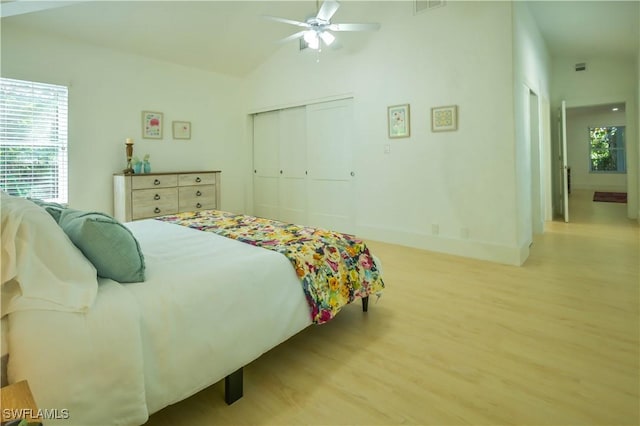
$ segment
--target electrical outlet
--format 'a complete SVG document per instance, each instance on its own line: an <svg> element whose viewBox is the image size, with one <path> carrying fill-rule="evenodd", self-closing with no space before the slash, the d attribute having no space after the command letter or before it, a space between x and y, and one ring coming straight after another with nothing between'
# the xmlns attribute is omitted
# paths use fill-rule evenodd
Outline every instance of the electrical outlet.
<svg viewBox="0 0 640 426"><path fill-rule="evenodd" d="M439 225L437 224L432 224L432 234L434 235L438 235L439 233Z"/></svg>

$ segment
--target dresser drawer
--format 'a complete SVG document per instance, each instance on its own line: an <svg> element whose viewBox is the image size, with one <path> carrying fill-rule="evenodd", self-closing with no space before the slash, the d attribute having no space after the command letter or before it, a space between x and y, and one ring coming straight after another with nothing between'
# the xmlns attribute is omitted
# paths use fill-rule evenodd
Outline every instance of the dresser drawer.
<svg viewBox="0 0 640 426"><path fill-rule="evenodd" d="M179 211L183 212L186 211L193 211L205 209L217 209L216 198L215 185L201 185L197 186L179 187Z"/></svg>
<svg viewBox="0 0 640 426"><path fill-rule="evenodd" d="M220 171L178 171L176 172L158 172L136 175L120 173L114 174L114 217L123 222L174 214L181 212L220 208Z"/></svg>
<svg viewBox="0 0 640 426"><path fill-rule="evenodd" d="M165 175L155 175L145 176L141 175L137 176L133 176L132 181L132 186L131 186L133 190L151 188L160 188L173 187L177 186L177 175L173 174L169 174Z"/></svg>
<svg viewBox="0 0 640 426"><path fill-rule="evenodd" d="M214 173L203 173L198 173L178 174L178 186L204 185L211 185L215 184L216 174Z"/></svg>
<svg viewBox="0 0 640 426"><path fill-rule="evenodd" d="M178 209L178 191L177 187L169 188L145 189L132 191L132 220L177 213Z"/></svg>

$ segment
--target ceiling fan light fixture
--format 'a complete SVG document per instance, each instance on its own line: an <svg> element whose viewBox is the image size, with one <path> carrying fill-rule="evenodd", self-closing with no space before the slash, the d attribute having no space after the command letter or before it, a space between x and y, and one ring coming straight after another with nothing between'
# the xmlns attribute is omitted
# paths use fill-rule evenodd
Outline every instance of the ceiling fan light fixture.
<svg viewBox="0 0 640 426"><path fill-rule="evenodd" d="M331 45L335 40L335 36L332 34L326 31L324 31L320 33L320 37L327 46Z"/></svg>
<svg viewBox="0 0 640 426"><path fill-rule="evenodd" d="M312 42L306 42L308 43L308 47L315 50L318 50L320 46L319 45L319 40L320 39L316 38L311 41Z"/></svg>
<svg viewBox="0 0 640 426"><path fill-rule="evenodd" d="M320 41L317 30L309 30L304 32L303 37L304 41L307 43L308 47L315 50L319 49L320 45Z"/></svg>
<svg viewBox="0 0 640 426"><path fill-rule="evenodd" d="M265 15L262 15L268 19L305 28L279 41L282 43L297 39L298 38L301 50L307 47L316 50L320 50L321 44L328 46L332 45L336 38L330 31L377 31L380 27L380 23L350 23L332 24L331 20L334 15L340 6L339 2L335 0L324 0L322 6L318 7L319 0L316 0L316 6L318 9L316 16L308 17L305 22Z"/></svg>
<svg viewBox="0 0 640 426"><path fill-rule="evenodd" d="M303 37L306 43L310 44L314 42L314 40L317 44L318 37L316 31L312 30L308 30L304 32Z"/></svg>

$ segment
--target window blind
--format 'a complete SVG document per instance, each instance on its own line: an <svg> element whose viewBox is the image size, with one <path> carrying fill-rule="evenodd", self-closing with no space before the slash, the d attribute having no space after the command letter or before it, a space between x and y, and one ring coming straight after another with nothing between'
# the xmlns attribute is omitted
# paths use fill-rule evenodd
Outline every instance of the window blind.
<svg viewBox="0 0 640 426"><path fill-rule="evenodd" d="M62 203L66 203L68 196L67 148L68 142L68 87L62 86L4 78L0 78L0 188L11 195L35 198Z"/></svg>

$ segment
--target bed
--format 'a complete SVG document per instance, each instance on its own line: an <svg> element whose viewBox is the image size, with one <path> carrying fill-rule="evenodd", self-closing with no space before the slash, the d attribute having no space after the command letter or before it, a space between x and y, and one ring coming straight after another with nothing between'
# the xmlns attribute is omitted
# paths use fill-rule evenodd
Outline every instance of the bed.
<svg viewBox="0 0 640 426"><path fill-rule="evenodd" d="M151 414L226 378L228 403L242 394L242 367L311 324L329 321L340 309L333 299L325 301L328 309L312 309L307 288L301 285L302 273L289 258L276 250L270 250L237 236L224 236L203 228L202 217L171 217L112 224L118 232L131 234L142 263L145 281L116 277L124 283L102 276L102 253L118 251L103 247L93 254L75 240L77 236L62 225L64 218L56 217L59 211L2 193L2 318L8 322L7 345L9 350L8 377L10 383L27 379L39 408L56 409L69 415L51 419L46 424L143 424ZM349 303L381 292L384 285L377 265L368 254L360 258L367 278L358 277L357 291L344 295ZM235 229L239 217L220 212L221 220L228 223L233 219ZM128 262L132 255L118 264ZM119 274L124 267L115 268Z"/></svg>

